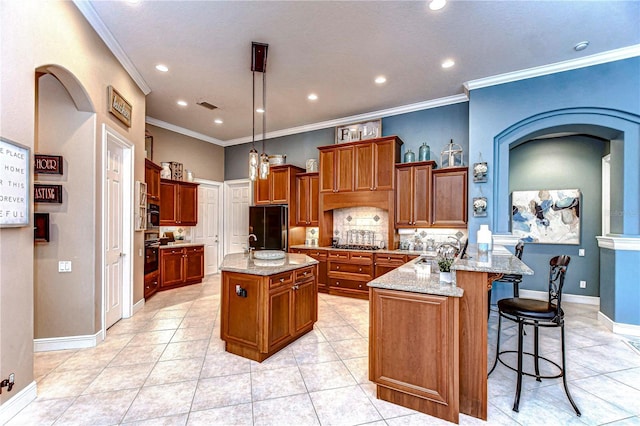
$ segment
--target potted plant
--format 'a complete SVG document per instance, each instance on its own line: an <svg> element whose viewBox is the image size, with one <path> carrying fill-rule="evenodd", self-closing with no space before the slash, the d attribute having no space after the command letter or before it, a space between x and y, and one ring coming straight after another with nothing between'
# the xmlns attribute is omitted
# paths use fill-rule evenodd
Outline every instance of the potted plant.
<svg viewBox="0 0 640 426"><path fill-rule="evenodd" d="M455 258L446 254L442 254L438 256L437 261L439 267L440 273L440 282L451 283L452 279L450 268Z"/></svg>

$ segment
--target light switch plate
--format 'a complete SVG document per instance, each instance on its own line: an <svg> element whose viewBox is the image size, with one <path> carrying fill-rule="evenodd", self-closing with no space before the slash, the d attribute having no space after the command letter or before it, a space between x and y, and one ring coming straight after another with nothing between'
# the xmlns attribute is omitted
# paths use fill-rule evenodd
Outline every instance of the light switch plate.
<svg viewBox="0 0 640 426"><path fill-rule="evenodd" d="M578 256L583 257L585 256L585 249L581 248L580 250L579 248L578 255Z"/></svg>
<svg viewBox="0 0 640 426"><path fill-rule="evenodd" d="M579 285L581 289L582 287L583 289L586 288L587 284L587 282L583 280L581 280Z"/></svg>
<svg viewBox="0 0 640 426"><path fill-rule="evenodd" d="M71 261L59 261L58 267L58 271L61 272L71 272Z"/></svg>

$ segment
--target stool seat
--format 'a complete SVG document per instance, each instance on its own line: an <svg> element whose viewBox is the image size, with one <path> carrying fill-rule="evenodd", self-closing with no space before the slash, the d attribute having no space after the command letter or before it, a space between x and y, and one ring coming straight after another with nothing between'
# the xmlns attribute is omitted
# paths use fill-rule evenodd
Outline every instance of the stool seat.
<svg viewBox="0 0 640 426"><path fill-rule="evenodd" d="M547 321L554 322L558 316L558 308L553 304L546 301L537 300L525 298L507 298L498 301L498 308L500 312L506 315L510 315L516 317L520 317L536 321ZM560 309L559 315L563 316L562 310Z"/></svg>

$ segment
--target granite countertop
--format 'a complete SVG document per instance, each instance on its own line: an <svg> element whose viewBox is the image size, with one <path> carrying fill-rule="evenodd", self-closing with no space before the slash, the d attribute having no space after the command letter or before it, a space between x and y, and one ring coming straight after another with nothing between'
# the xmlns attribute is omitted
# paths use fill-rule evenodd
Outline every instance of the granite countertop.
<svg viewBox="0 0 640 426"><path fill-rule="evenodd" d="M480 256L477 251L477 245L470 243L465 259L456 259L451 267L452 271L458 270L482 272L524 275L533 275L534 271L516 257L503 246L499 245L494 245L492 250L486 255Z"/></svg>
<svg viewBox="0 0 640 426"><path fill-rule="evenodd" d="M182 242L178 243L179 242L174 242L176 243L172 243L165 245L160 245L159 248L161 249L176 248L189 247L200 246L204 246L203 243Z"/></svg>
<svg viewBox="0 0 640 426"><path fill-rule="evenodd" d="M440 282L436 264L435 272L425 276L417 273L416 264L422 258L416 258L406 264L370 281L367 285L371 287L412 292L417 293L458 297L462 297L464 290L455 286L455 281L451 284ZM430 271L434 271L433 264Z"/></svg>
<svg viewBox="0 0 640 426"><path fill-rule="evenodd" d="M362 250L352 249L336 248L329 246L296 245L293 245L289 248L294 249L321 250L344 251L359 251L370 252L376 254L399 254L417 256L424 256L435 257L437 252L433 251L416 251L412 250L390 249Z"/></svg>
<svg viewBox="0 0 640 426"><path fill-rule="evenodd" d="M317 260L303 254L286 253L284 259L270 260L262 260L250 258L248 254L240 253L226 255L219 269L224 272L235 272L253 275L268 276L292 270L319 263Z"/></svg>

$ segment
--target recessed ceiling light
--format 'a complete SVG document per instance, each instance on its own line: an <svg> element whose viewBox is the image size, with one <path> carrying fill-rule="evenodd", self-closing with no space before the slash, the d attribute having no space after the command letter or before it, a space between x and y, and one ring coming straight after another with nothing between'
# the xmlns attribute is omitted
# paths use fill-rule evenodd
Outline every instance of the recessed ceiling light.
<svg viewBox="0 0 640 426"><path fill-rule="evenodd" d="M167 72L168 71L168 67L166 65L162 64L159 64L154 67L159 71L163 72Z"/></svg>
<svg viewBox="0 0 640 426"><path fill-rule="evenodd" d="M216 124L223 124L223 120L221 119L215 119L214 122Z"/></svg>
<svg viewBox="0 0 640 426"><path fill-rule="evenodd" d="M455 63L452 59L448 59L444 61L443 61L441 65L443 69L444 67L445 69L453 67L455 64Z"/></svg>
<svg viewBox="0 0 640 426"><path fill-rule="evenodd" d="M308 100L314 101L318 99L318 98L317 94L313 93L309 94L307 98L308 98Z"/></svg>
<svg viewBox="0 0 640 426"><path fill-rule="evenodd" d="M256 111L258 113L263 113L266 111L262 108L257 108Z"/></svg>
<svg viewBox="0 0 640 426"><path fill-rule="evenodd" d="M446 0L432 0L429 4L429 8L432 10L439 10L443 8L446 4Z"/></svg>
<svg viewBox="0 0 640 426"><path fill-rule="evenodd" d="M379 77L376 77L374 81L375 81L376 84L382 84L386 82L386 77L382 76L377 76Z"/></svg>
<svg viewBox="0 0 640 426"><path fill-rule="evenodd" d="M578 43L574 46L574 50L577 51L581 51L586 49L589 45L589 41L583 41Z"/></svg>
<svg viewBox="0 0 640 426"><path fill-rule="evenodd" d="M187 102L182 100L178 100L180 101L177 101L177 104L181 106L187 106Z"/></svg>

